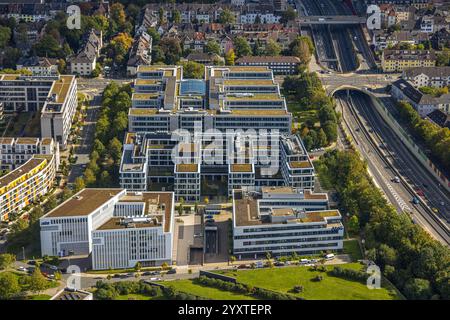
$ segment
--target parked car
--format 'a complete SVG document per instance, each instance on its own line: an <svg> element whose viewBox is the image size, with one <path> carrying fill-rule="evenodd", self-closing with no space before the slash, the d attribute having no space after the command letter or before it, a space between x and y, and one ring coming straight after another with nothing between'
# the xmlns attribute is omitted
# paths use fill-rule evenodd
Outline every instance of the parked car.
<svg viewBox="0 0 450 320"><path fill-rule="evenodd" d="M333 260L335 257L336 256L332 253L325 255L325 259L328 260Z"/></svg>
<svg viewBox="0 0 450 320"><path fill-rule="evenodd" d="M143 271L142 276L148 276L153 275L153 272L147 271L148 272L144 272Z"/></svg>
<svg viewBox="0 0 450 320"><path fill-rule="evenodd" d="M20 265L17 269L18 271L22 271L23 272L27 271L27 269L25 267L21 266Z"/></svg>
<svg viewBox="0 0 450 320"><path fill-rule="evenodd" d="M415 205L419 204L419 201L417 197L413 197L412 201L414 205L415 203Z"/></svg>
<svg viewBox="0 0 450 320"><path fill-rule="evenodd" d="M171 269L166 273L169 274L176 274L176 269Z"/></svg>
<svg viewBox="0 0 450 320"><path fill-rule="evenodd" d="M119 274L115 274L111 277L114 278L121 278L121 275Z"/></svg>
<svg viewBox="0 0 450 320"><path fill-rule="evenodd" d="M26 263L29 265L35 265L38 263L34 260L30 260Z"/></svg>

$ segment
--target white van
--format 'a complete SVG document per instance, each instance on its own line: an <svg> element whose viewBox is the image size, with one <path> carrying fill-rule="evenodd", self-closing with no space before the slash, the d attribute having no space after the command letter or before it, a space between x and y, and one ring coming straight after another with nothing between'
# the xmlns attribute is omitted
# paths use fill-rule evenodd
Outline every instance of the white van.
<svg viewBox="0 0 450 320"><path fill-rule="evenodd" d="M335 258L335 255L331 253L332 254L329 254L325 255L325 259L327 260L331 260Z"/></svg>
<svg viewBox="0 0 450 320"><path fill-rule="evenodd" d="M309 259L300 259L300 264L303 264L301 265L306 264L310 263L310 260Z"/></svg>

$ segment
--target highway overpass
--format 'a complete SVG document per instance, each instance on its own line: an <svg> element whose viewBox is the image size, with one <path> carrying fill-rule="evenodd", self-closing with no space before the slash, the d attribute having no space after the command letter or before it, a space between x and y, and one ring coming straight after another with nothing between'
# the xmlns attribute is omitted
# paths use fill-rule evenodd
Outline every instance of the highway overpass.
<svg viewBox="0 0 450 320"><path fill-rule="evenodd" d="M354 25L365 24L368 18L359 16L349 15L338 15L336 16L302 16L298 18L298 23L302 25Z"/></svg>

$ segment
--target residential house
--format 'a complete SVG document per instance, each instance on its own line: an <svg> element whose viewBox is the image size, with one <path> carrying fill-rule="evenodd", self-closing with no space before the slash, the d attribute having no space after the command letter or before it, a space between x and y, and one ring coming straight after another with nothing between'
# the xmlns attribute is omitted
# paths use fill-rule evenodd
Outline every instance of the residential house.
<svg viewBox="0 0 450 320"><path fill-rule="evenodd" d="M129 58L127 64L127 76L135 76L137 72L138 65L151 65L152 47L152 37L148 34L146 32L142 32L142 33L136 36L129 54Z"/></svg>
<svg viewBox="0 0 450 320"><path fill-rule="evenodd" d="M409 68L403 71L402 78L412 83L416 87L422 87L426 86L438 88L442 88L450 85L450 66L441 66L439 67L425 67Z"/></svg>
<svg viewBox="0 0 450 320"><path fill-rule="evenodd" d="M33 76L53 76L58 74L58 59L54 59L42 57L33 56L29 58L21 57L18 61L16 65L16 70L24 69L29 70Z"/></svg>
<svg viewBox="0 0 450 320"><path fill-rule="evenodd" d="M384 72L401 72L407 68L418 67L431 67L435 66L436 62L436 55L433 50L395 50L385 49L382 54L381 63L382 68Z"/></svg>

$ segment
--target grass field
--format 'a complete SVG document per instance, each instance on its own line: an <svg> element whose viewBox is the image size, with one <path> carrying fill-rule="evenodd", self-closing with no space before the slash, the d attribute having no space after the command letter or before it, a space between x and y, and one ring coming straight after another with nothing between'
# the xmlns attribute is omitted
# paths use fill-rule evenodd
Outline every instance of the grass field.
<svg viewBox="0 0 450 320"><path fill-rule="evenodd" d="M42 294L36 294L38 295L33 295L26 297L26 300L48 300L52 297L50 295Z"/></svg>
<svg viewBox="0 0 450 320"><path fill-rule="evenodd" d="M223 291L216 288L198 285L193 283L192 280L177 280L171 281L164 282L164 285L172 287L177 290L195 295L214 300L253 300L256 298L249 296L240 294L227 291Z"/></svg>
<svg viewBox="0 0 450 320"><path fill-rule="evenodd" d="M149 296L142 294L130 294L126 295L121 295L117 296L115 300L161 300L164 298L162 297L155 297Z"/></svg>
<svg viewBox="0 0 450 320"><path fill-rule="evenodd" d="M354 262L355 261L362 259L362 255L361 250L359 245L358 240L354 239L352 240L344 240L343 244L344 250L343 248L344 253L349 254Z"/></svg>
<svg viewBox="0 0 450 320"><path fill-rule="evenodd" d="M325 272L313 271L308 267L294 266L281 268L229 271L221 271L220 273L237 278L238 282L272 290L280 292L293 294L311 300L387 300L400 299L393 287L385 286L382 282L383 288L374 290L368 289L364 283L342 279L337 277L330 276ZM362 266L358 263L342 264L340 267L349 268L359 270ZM291 291L293 287L299 285L303 286L303 292L298 294ZM319 282L311 280L318 275L323 275L323 280ZM327 266L327 270L331 270L334 266Z"/></svg>

